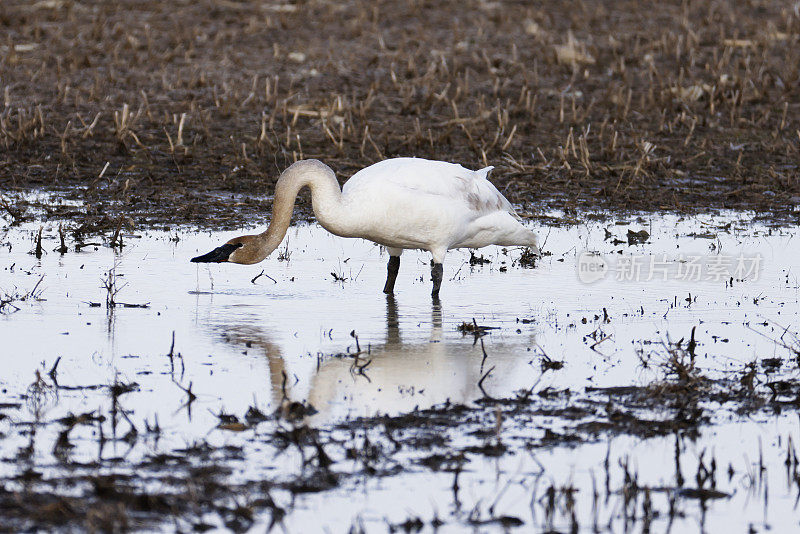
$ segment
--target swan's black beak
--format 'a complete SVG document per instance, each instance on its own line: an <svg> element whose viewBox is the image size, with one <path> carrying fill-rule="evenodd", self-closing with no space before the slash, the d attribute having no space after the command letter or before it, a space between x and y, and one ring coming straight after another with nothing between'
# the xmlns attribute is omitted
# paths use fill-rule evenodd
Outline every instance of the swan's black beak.
<svg viewBox="0 0 800 534"><path fill-rule="evenodd" d="M191 262L200 263L213 263L226 262L233 251L242 246L242 244L231 244L227 243L217 248L208 253L191 259Z"/></svg>

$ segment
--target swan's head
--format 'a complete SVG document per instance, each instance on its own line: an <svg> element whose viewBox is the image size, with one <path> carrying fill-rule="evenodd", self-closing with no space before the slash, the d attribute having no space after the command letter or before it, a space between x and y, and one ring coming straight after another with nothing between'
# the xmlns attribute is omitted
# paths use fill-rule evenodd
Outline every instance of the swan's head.
<svg viewBox="0 0 800 534"><path fill-rule="evenodd" d="M265 256L262 249L260 241L256 235L248 235L234 238L221 246L216 248L208 253L191 259L191 262L200 263L217 263L226 262L242 264L253 264L263 260Z"/></svg>

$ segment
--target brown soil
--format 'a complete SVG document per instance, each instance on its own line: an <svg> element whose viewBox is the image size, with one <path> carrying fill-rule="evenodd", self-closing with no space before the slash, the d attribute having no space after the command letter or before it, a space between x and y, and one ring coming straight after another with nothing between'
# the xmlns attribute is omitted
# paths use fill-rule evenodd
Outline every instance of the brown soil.
<svg viewBox="0 0 800 534"><path fill-rule="evenodd" d="M800 197L800 12L781 1L616 2L552 2L540 9L525 2L323 2L275 3L226 0L112 2L60 0L37 1L5 0L0 7L0 187L7 192L35 188L67 189L98 217L126 215L132 224L175 222L204 223L213 212L216 224L240 222L240 216L268 211L267 195L280 171L297 158L317 157L333 166L343 180L365 165L387 157L407 155L456 161L472 168L495 164L494 180L514 202L559 207L681 209L728 207L790 212Z"/></svg>

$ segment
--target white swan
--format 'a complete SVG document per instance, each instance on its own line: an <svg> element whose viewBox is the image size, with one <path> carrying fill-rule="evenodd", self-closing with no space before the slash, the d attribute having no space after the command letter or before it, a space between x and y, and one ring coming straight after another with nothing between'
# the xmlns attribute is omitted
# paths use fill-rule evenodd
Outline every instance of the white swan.
<svg viewBox="0 0 800 534"><path fill-rule="evenodd" d="M404 249L420 249L429 251L433 256L432 274L434 298L438 296L443 274L443 263L447 250L457 248L478 248L493 244L509 246L521 245L530 247L538 254L537 235L524 226L509 202L486 178L493 167L473 171L452 163L414 158L395 158L382 161L360 170L349 179L341 189L331 168L317 160L298 161L284 171L276 183L272 218L266 232L238 237L204 255L193 258L191 262L225 262L252 264L262 261L279 246L288 229L297 194L305 185L311 188L313 209L319 223L328 231L338 236L364 238L387 247L389 253L388 274L384 292L392 294L399 266L399 257Z"/></svg>

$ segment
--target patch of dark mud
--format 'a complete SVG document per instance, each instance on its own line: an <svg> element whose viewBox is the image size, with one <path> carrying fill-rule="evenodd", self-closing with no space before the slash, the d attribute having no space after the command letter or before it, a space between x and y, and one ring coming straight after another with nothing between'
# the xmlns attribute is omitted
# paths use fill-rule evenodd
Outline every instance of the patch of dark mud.
<svg viewBox="0 0 800 534"><path fill-rule="evenodd" d="M699 1L686 5L609 2L579 12L566 0L535 8L524 3L481 2L466 9L446 2L376 4L369 2L274 4L204 0L180 5L151 1L113 3L4 1L0 7L2 104L0 117L0 186L6 193L49 188L79 202L75 207L46 209L48 217L84 222L105 218L135 222L137 228L191 224L227 227L264 214L278 173L298 158L316 157L331 165L343 181L363 166L391 156L414 156L453 161L475 168L495 165L493 181L526 212L538 205L559 209L705 210L712 206L782 213L796 221L798 196L798 76L795 58L785 52L797 48L800 25L795 11L777 0L758 3ZM10 218L26 216L13 206L4 210Z"/></svg>

